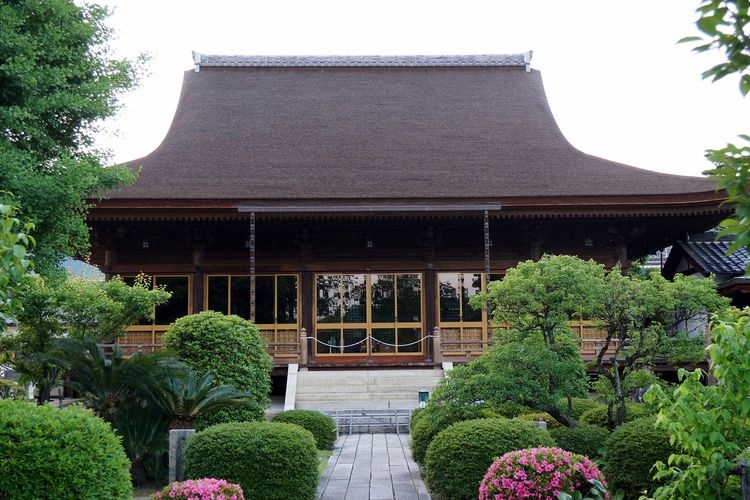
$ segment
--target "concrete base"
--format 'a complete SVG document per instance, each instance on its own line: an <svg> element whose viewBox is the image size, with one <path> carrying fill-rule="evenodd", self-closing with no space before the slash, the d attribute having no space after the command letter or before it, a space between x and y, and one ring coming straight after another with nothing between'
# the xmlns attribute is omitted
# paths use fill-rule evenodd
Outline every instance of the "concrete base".
<svg viewBox="0 0 750 500"><path fill-rule="evenodd" d="M296 394L297 390L297 384L299 368L299 364L289 364L288 367L286 388L284 406L284 411L295 409Z"/></svg>
<svg viewBox="0 0 750 500"><path fill-rule="evenodd" d="M184 452L190 440L195 434L195 429L175 429L169 431L169 483L182 480L183 474L183 460Z"/></svg>

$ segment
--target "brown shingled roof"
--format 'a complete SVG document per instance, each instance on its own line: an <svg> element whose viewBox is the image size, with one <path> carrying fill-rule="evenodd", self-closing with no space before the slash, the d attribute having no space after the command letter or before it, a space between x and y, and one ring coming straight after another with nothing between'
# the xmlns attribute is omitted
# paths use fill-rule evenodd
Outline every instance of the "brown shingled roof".
<svg viewBox="0 0 750 500"><path fill-rule="evenodd" d="M344 57L332 64L279 64L280 58L262 59L207 56L199 71L185 72L182 94L171 128L161 145L148 156L127 163L143 169L137 184L109 195L116 199L231 199L236 200L417 199L503 199L522 197L669 195L714 191L714 183L703 178L670 175L643 170L584 154L570 145L557 127L545 96L540 73L511 57L509 64L464 59L465 64L428 64L429 58L406 64L347 64Z"/></svg>

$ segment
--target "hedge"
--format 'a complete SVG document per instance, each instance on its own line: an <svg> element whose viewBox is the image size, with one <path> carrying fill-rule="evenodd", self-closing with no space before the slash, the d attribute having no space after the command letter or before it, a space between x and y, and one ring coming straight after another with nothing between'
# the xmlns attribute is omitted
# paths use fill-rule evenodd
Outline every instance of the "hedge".
<svg viewBox="0 0 750 500"><path fill-rule="evenodd" d="M209 477L220 478L240 485L246 498L261 500L314 499L318 481L318 457L314 438L310 432L296 425L285 423L261 422L217 424L195 435L185 451L185 477L191 479Z"/></svg>
<svg viewBox="0 0 750 500"><path fill-rule="evenodd" d="M332 448L337 436L337 431L336 424L331 417L316 411L299 409L285 411L278 414L273 417L272 421L277 422L283 422L297 425L311 432L315 439L317 448L321 450L333 449Z"/></svg>
<svg viewBox="0 0 750 500"><path fill-rule="evenodd" d="M547 431L527 422L502 418L490 418L470 420L454 424L442 431L433 439L428 448L425 459L426 474L425 481L433 494L448 499L456 500L476 498L481 480L494 460L510 451L541 446L554 446L554 441Z"/></svg>
<svg viewBox="0 0 750 500"><path fill-rule="evenodd" d="M638 498L640 491L646 489L652 494L657 484L652 479L653 473L651 469L655 462L660 460L666 463L669 457L674 451L669 442L669 436L667 432L654 426L656 417L650 416L628 422L617 428L606 442L606 455L604 471L612 492L622 490L627 498Z"/></svg>
<svg viewBox="0 0 750 500"><path fill-rule="evenodd" d="M606 441L610 434L608 430L603 427L581 424L577 427L560 427L550 430L550 434L560 448L578 454L586 456L593 459L599 455L599 450L604 448Z"/></svg>
<svg viewBox="0 0 750 500"><path fill-rule="evenodd" d="M132 492L129 469L130 465L119 439L108 424L83 408L74 406L62 410L51 406L39 406L23 401L0 400L0 498L46 498L67 499L90 498L131 498Z"/></svg>

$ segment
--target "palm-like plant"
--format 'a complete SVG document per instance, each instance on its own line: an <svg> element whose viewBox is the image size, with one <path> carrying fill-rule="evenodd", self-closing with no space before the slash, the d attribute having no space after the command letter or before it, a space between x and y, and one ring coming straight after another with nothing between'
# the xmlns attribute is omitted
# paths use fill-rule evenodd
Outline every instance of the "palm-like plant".
<svg viewBox="0 0 750 500"><path fill-rule="evenodd" d="M155 379L148 387L148 393L151 400L158 407L169 417L169 429L186 428L192 428L195 420L200 414L231 407L246 407L252 404L252 393L247 391L240 391L229 385L214 386L214 375L208 373L201 375L191 368L184 365L180 367L173 366L165 372L167 376L160 379Z"/></svg>

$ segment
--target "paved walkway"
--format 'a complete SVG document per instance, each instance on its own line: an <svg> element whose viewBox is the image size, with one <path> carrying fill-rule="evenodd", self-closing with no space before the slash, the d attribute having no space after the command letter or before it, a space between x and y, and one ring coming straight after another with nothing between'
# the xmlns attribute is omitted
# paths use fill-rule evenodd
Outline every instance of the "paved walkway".
<svg viewBox="0 0 750 500"><path fill-rule="evenodd" d="M418 466L411 457L408 434L354 434L340 436L337 440L327 468L320 481L318 489L318 500L431 500L421 477Z"/></svg>

